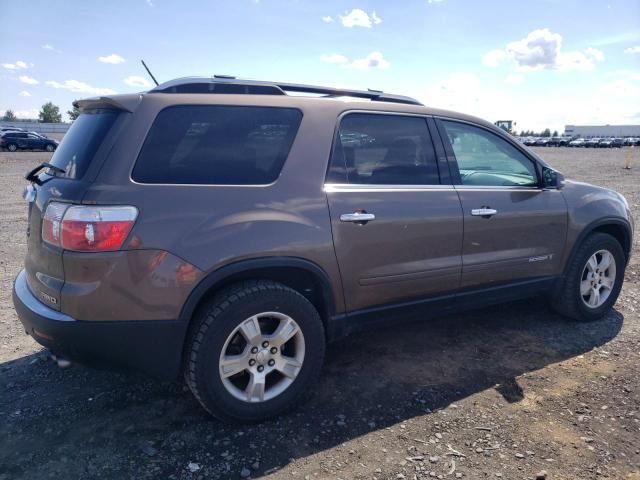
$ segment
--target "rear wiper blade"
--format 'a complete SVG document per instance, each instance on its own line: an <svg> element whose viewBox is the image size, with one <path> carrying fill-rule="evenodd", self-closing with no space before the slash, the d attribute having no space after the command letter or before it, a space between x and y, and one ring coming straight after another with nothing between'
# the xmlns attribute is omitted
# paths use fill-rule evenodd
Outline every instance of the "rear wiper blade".
<svg viewBox="0 0 640 480"><path fill-rule="evenodd" d="M39 179L37 175L39 174L41 170L47 168L58 174L62 174L66 173L65 169L56 166L46 162L41 163L41 164L30 171L24 176L26 180L40 185L43 183Z"/></svg>

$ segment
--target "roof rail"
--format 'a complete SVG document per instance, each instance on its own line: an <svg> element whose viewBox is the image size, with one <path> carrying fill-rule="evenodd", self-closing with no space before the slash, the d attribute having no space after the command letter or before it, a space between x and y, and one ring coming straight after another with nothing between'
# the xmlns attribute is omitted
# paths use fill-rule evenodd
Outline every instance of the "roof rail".
<svg viewBox="0 0 640 480"><path fill-rule="evenodd" d="M187 77L175 79L161 84L148 92L153 93L203 93L236 94L281 95L285 95L289 92L314 94L329 97L341 97L345 96L387 102L417 105L422 105L422 103L410 97L385 93L379 90L369 89L365 91L290 83L275 82L238 79L232 76L216 75L212 77Z"/></svg>

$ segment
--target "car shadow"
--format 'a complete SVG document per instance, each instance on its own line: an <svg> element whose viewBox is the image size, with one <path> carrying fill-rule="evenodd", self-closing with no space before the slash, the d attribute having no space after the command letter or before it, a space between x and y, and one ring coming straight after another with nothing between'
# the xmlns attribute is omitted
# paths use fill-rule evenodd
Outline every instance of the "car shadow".
<svg viewBox="0 0 640 480"><path fill-rule="evenodd" d="M0 365L0 412L5 420L0 426L0 473L10 478L34 478L59 472L68 475L73 467L79 477L189 477L188 463L194 463L207 478L239 478L242 468L248 468L254 477L280 469L294 460L304 458L355 438L420 415L427 415L483 390L494 388L507 402L520 402L525 394L516 377L581 354L612 340L622 328L623 316L615 310L599 323L568 322L550 311L537 298L472 312L449 316L421 323L400 324L348 337L329 346L322 381L309 393L309 400L292 413L264 423L244 426L226 425L209 417L181 384L156 382L133 375L95 370L75 365L65 371L56 367L43 352Z"/></svg>

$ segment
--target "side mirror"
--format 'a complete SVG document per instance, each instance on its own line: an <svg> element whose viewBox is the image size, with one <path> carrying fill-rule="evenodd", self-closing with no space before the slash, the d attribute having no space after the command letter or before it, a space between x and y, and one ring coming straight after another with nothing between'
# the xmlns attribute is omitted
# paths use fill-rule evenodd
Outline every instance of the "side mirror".
<svg viewBox="0 0 640 480"><path fill-rule="evenodd" d="M561 189L564 185L564 176L559 172L549 167L543 166L542 170L543 176L543 188L552 189Z"/></svg>

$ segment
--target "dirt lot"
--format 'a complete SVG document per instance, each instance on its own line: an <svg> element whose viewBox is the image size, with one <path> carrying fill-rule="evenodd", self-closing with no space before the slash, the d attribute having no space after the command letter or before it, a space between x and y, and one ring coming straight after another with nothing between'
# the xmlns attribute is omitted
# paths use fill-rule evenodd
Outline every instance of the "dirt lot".
<svg viewBox="0 0 640 480"><path fill-rule="evenodd" d="M230 478L370 479L459 478L640 479L640 271L637 234L635 252L617 308L602 322L583 324L569 322L550 312L540 298L445 318L437 321L372 332L340 341L329 348L325 371L309 402L288 416L259 425L239 427L224 425L208 417L181 384L161 383L132 375L94 370L76 365L61 371L21 329L10 300L11 281L20 268L25 251L26 207L20 197L23 173L38 162L47 161L47 153L0 153L0 440L0 480L23 478L161 478L165 479ZM625 150L579 150L550 148L539 150L543 157L570 177L607 186L626 194L640 224L640 149L636 149L634 171L622 171Z"/></svg>

